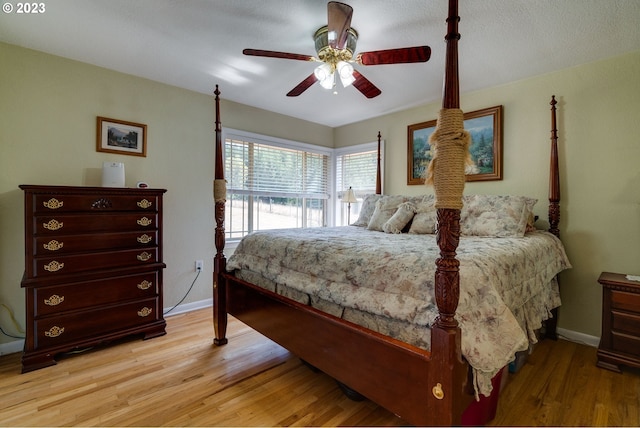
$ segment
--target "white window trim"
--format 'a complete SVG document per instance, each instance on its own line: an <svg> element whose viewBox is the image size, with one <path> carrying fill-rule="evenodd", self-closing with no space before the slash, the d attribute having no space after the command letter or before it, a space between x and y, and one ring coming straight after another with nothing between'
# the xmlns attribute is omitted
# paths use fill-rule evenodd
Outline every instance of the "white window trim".
<svg viewBox="0 0 640 428"><path fill-rule="evenodd" d="M336 222L336 217L339 207L336 206L338 199L336 194L337 190L337 162L339 157L341 156L368 151L377 151L378 147L378 141L377 141L333 149L333 155L331 159L332 172L330 185L333 190L332 196L331 217L333 221L332 226L335 226ZM381 139L380 142L380 172L382 180L381 187L382 187L381 192L384 193L384 168L385 140Z"/></svg>

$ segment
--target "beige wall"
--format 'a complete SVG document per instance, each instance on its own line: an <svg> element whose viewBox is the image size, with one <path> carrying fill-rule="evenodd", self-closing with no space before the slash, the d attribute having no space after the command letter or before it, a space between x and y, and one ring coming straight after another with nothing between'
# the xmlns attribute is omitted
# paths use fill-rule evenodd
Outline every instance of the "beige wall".
<svg viewBox="0 0 640 428"><path fill-rule="evenodd" d="M213 241L213 203L212 194L215 118L213 97L14 46L0 43L0 302L10 307L24 329L24 293L20 286L24 263L22 192L17 187L21 184L81 185L100 185L102 161L125 162L126 186L135 186L137 181L145 180L153 187L166 188L164 212L165 308L172 306L180 300L195 277L194 260L205 260L205 268L185 303L211 299L212 258L215 252ZM224 126L320 145L333 146L333 129L239 104L224 101L224 87L221 87L223 102L221 119ZM95 152L96 115L147 124L148 128L147 158ZM6 311L0 307L0 325L11 332L15 330ZM12 341L0 333L0 343Z"/></svg>
<svg viewBox="0 0 640 428"><path fill-rule="evenodd" d="M212 194L214 109L212 97L49 55L0 43L0 301L13 309L24 327L24 294L19 285L24 263L22 192L16 186L24 184L99 185L102 161L124 161L128 186L145 179L154 187L166 188L165 223L165 308L178 302L194 278L193 261L205 259L205 270L185 303L210 299L213 246ZM640 82L640 52L464 95L461 102L465 112L500 104L504 105L504 181L467 184L466 193L526 194L539 198L536 213L546 219L550 94L558 97L562 184L561 233L574 268L561 276L564 303L560 317L560 327L595 336L600 336L600 288L596 281L601 270L640 274ZM408 125L435 118L440 103L433 104L334 129L223 100L222 126L316 144L339 147L373 141L379 129L386 141L385 190L387 194L417 194L428 190L420 186L406 186L406 137ZM95 152L95 118L99 115L148 124L148 150L146 159ZM8 315L0 309L0 325L13 331ZM0 343L11 341L0 335Z"/></svg>
<svg viewBox="0 0 640 428"><path fill-rule="evenodd" d="M561 183L561 237L574 268L561 275L563 304L559 319L560 327L593 336L600 336L601 306L601 289L596 279L602 271L640 274L640 51L612 59L568 69L506 85L466 94L461 97L461 107L467 112L500 104L504 105L504 172L502 181L468 183L464 193L523 194L537 197L536 214L547 220L550 126L550 98L554 93L558 101L558 118ZM361 135L380 130L386 142L384 192L388 194L416 194L430 190L422 186L406 186L407 150L407 126L435 118L441 103L436 103L338 128L335 134L335 145L341 147L360 140ZM461 80L469 72L461 71Z"/></svg>

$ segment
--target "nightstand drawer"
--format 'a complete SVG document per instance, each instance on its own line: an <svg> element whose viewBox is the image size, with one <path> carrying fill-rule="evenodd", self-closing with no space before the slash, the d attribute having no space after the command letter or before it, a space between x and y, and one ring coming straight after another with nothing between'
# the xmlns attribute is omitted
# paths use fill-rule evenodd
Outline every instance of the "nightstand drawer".
<svg viewBox="0 0 640 428"><path fill-rule="evenodd" d="M640 358L640 338L638 337L613 331L611 332L612 338L612 342L613 348L616 352L620 352L632 355Z"/></svg>
<svg viewBox="0 0 640 428"><path fill-rule="evenodd" d="M612 311L612 330L629 334L633 335L637 335L640 330L640 314L635 314L623 312L616 311Z"/></svg>
<svg viewBox="0 0 640 428"><path fill-rule="evenodd" d="M636 294L628 292L613 290L611 293L611 304L613 309L620 309L640 313L640 294Z"/></svg>
<svg viewBox="0 0 640 428"><path fill-rule="evenodd" d="M38 317L91 307L97 307L101 305L111 304L123 301L153 297L159 295L159 272L155 271L146 273L103 279L99 280L52 286L33 289L34 297L34 316Z"/></svg>

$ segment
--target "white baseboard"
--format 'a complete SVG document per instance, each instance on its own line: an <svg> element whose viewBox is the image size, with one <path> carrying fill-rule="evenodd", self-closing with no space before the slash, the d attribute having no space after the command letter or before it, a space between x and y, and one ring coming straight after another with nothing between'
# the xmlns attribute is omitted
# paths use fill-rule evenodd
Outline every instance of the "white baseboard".
<svg viewBox="0 0 640 428"><path fill-rule="evenodd" d="M213 298L203 300L179 305L175 309L171 310L172 311L168 313L166 312L172 308L164 308L165 317L169 317L175 315L200 309L213 306Z"/></svg>
<svg viewBox="0 0 640 428"><path fill-rule="evenodd" d="M601 338L595 336L589 335L583 333L565 329L561 328L557 328L557 332L558 336L564 339L594 347L598 347Z"/></svg>
<svg viewBox="0 0 640 428"><path fill-rule="evenodd" d="M0 356L14 353L23 351L24 345L24 339L19 339L21 340L17 340L10 342L0 344Z"/></svg>

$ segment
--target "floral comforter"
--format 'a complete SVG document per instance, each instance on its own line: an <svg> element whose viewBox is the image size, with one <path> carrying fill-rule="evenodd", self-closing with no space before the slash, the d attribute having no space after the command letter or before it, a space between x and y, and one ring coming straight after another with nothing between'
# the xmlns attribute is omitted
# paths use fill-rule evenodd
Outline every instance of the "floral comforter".
<svg viewBox="0 0 640 428"><path fill-rule="evenodd" d="M434 291L435 260L440 254L434 235L389 234L353 226L328 228L290 229L254 233L245 237L227 263L227 270L240 270L250 282L272 284L282 294L293 292L310 297L305 303L312 304L320 301L342 309L329 311L389 335L395 330L406 336L398 339L427 349L430 342L429 328L437 315ZM560 241L548 232L536 231L519 238L461 237L457 252L460 263L460 298L457 315L462 333L462 353L473 368L476 391L485 395L491 391L491 378L514 358L516 352L527 349L536 339L534 332L550 314L550 310L561 304L555 275L571 266ZM380 319L390 321L391 327L379 327Z"/></svg>

